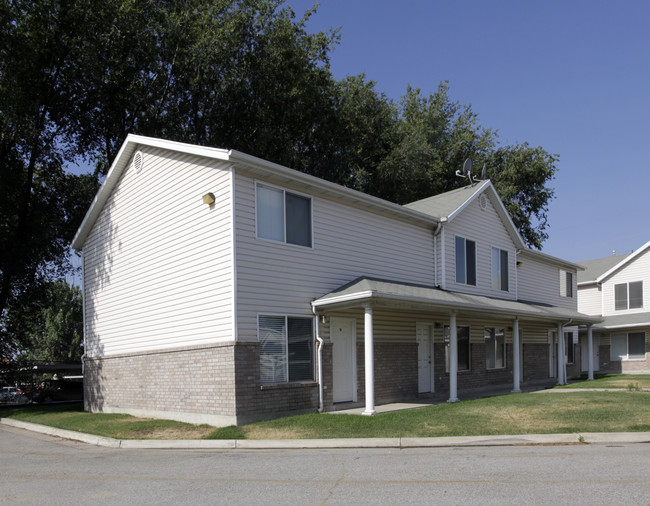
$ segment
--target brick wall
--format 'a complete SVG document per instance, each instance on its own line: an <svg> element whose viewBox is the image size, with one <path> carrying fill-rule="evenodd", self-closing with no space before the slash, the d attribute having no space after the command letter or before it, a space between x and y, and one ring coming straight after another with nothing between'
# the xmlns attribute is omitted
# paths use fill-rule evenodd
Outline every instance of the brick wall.
<svg viewBox="0 0 650 506"><path fill-rule="evenodd" d="M417 342L405 341L403 342L374 342L375 395L375 403L412 399L418 395L418 346ZM357 360L358 398L359 402L365 402L365 348L363 342L357 342Z"/></svg>
<svg viewBox="0 0 650 506"><path fill-rule="evenodd" d="M85 409L90 411L125 410L159 411L235 416L235 394L233 356L233 342L208 347L130 354L85 360Z"/></svg>
<svg viewBox="0 0 650 506"><path fill-rule="evenodd" d="M616 360L611 360L611 352L610 345L603 345L599 346L599 369L598 373L642 373L646 374L650 373L650 343L646 342L646 360L626 360L622 361Z"/></svg>

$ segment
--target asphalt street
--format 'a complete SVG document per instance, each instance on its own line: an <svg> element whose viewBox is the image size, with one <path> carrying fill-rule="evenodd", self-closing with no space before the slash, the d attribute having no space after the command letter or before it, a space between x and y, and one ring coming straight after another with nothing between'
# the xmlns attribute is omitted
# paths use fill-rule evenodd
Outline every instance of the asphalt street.
<svg viewBox="0 0 650 506"><path fill-rule="evenodd" d="M175 504L464 504L648 504L650 495L650 443L614 444L423 448L400 449L200 450L172 450L105 448L34 433L13 427L0 426L0 504Z"/></svg>

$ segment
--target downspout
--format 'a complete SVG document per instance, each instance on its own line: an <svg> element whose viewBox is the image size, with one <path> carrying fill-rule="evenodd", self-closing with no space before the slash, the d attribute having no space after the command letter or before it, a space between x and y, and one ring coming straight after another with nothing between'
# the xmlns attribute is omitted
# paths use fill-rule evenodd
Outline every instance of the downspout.
<svg viewBox="0 0 650 506"><path fill-rule="evenodd" d="M433 243L434 251L434 286L439 287L438 276L438 253L437 255L438 243L437 238L442 228L442 222L438 222L437 226L433 233L433 237L434 241Z"/></svg>
<svg viewBox="0 0 650 506"><path fill-rule="evenodd" d="M442 278L441 283L441 287L443 290L446 289L446 266L445 251L446 247L445 242L445 230L443 227L440 234L441 240L441 276Z"/></svg>
<svg viewBox="0 0 650 506"><path fill-rule="evenodd" d="M323 383L322 352L323 344L324 342L319 333L319 326L318 315L315 308L312 304L312 310L315 316L316 322L316 339L318 342L317 360L318 372L319 398L319 405L318 412L322 414L324 407Z"/></svg>
<svg viewBox="0 0 650 506"><path fill-rule="evenodd" d="M519 300L518 295L518 254L522 251L518 249L515 249L515 300L517 301Z"/></svg>

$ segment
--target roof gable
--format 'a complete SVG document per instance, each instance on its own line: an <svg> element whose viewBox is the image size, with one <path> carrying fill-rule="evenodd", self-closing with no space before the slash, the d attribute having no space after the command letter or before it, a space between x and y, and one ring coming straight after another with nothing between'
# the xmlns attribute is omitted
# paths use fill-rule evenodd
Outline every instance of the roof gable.
<svg viewBox="0 0 650 506"><path fill-rule="evenodd" d="M596 282L601 283L606 279L611 276L615 273L624 268L632 262L637 258L644 254L650 247L650 241L649 241L636 251L626 256L619 262L603 273L597 277Z"/></svg>
<svg viewBox="0 0 650 506"><path fill-rule="evenodd" d="M411 203L404 206L433 216L442 222L450 222L484 193L489 199L516 247L520 249L526 248L525 244L491 181L485 180L478 183L447 192Z"/></svg>

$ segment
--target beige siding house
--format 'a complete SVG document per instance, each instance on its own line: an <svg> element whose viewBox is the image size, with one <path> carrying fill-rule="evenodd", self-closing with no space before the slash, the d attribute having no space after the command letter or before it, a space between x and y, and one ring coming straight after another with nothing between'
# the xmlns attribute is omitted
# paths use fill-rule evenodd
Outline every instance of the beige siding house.
<svg viewBox="0 0 650 506"><path fill-rule="evenodd" d="M650 341L648 337L650 333L650 241L633 253L608 257L582 262L586 269L578 274L578 307L581 312L602 317L602 321L593 326L593 356L594 370L604 372L650 373ZM582 348L587 349L587 331L581 331ZM582 369L587 370L588 364L583 360Z"/></svg>
<svg viewBox="0 0 650 506"><path fill-rule="evenodd" d="M573 345L578 326L598 323L601 317L578 313L576 290L579 266L526 248L490 181L483 181L403 207L239 152L184 144L144 137L128 136L73 241L73 247L83 252L85 339L84 372L87 411L127 413L218 425L237 424L299 412L329 411L358 403L371 416L377 403L441 394L453 402L472 389L503 384L518 392L523 385L540 382L563 383L578 370L579 348Z"/></svg>

